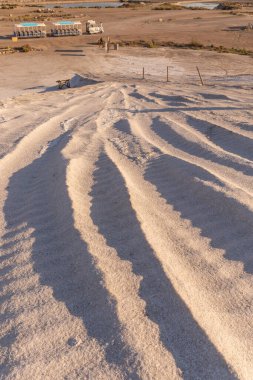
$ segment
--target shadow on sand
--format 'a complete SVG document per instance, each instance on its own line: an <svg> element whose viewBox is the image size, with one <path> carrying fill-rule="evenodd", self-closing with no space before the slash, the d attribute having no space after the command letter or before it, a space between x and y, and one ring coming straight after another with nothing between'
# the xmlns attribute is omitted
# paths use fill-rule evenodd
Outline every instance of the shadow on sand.
<svg viewBox="0 0 253 380"><path fill-rule="evenodd" d="M245 163L239 162L232 158L227 156L223 156L216 154L207 147L203 146L196 142L186 139L182 133L176 131L176 127L175 129L171 127L169 121L167 122L162 121L159 117L155 117L153 122L151 126L152 131L164 140L176 148L191 155L216 163L225 167L229 167L246 175L251 177L253 174L253 168ZM239 149L240 143L240 139L238 136L238 144L237 149ZM217 137L217 141L223 141L221 139L219 140ZM237 141L236 136L234 141ZM231 137L230 133L228 137ZM245 144L245 149L247 146Z"/></svg>
<svg viewBox="0 0 253 380"><path fill-rule="evenodd" d="M34 239L32 250L33 270L39 274L39 278L41 285L52 287L54 299L64 303L70 314L81 319L89 336L95 338L104 348L107 361L122 368L124 374L125 378L138 380L134 358L134 354L122 339L121 332L121 327L117 317L115 302L110 296L104 286L103 277L96 267L92 256L87 246L74 226L73 211L66 184L66 171L67 163L60 152L67 143L70 137L66 132L60 141L56 139L44 154L29 165L12 176L9 183L8 197L5 204L4 211L7 228L15 229L24 223L35 231L31 234ZM71 345L74 340L69 330L69 338L65 345ZM132 368L130 373L123 368Z"/></svg>
<svg viewBox="0 0 253 380"><path fill-rule="evenodd" d="M75 74L70 80L70 88L78 88L87 86L91 85L95 85L101 83L102 83L102 81L94 79L89 78L80 74ZM45 90L39 92L42 93L54 91L58 91L60 90L58 86L59 85L57 85L49 87L43 89ZM69 88L65 87L63 89L65 90Z"/></svg>
<svg viewBox="0 0 253 380"><path fill-rule="evenodd" d="M106 240L108 245L114 248L121 259L131 262L133 272L142 278L139 294L146 304L146 315L159 326L160 338L166 348L173 354L177 365L183 372L183 378L188 380L205 379L235 379L230 372L225 361L210 341L205 333L194 319L191 313L171 284L155 254L145 237L132 207L127 188L119 171L107 155L102 154L97 162L97 168L94 174L95 183L91 193L92 198L91 217Z"/></svg>
<svg viewBox="0 0 253 380"><path fill-rule="evenodd" d="M252 231L253 229L253 214L248 208L222 192L211 187L209 183L216 185L222 186L215 176L198 166L172 156L164 155L148 167L146 171L145 178L156 186L157 190L161 195L176 211L180 212L181 218L189 220L193 226L200 229L201 235L210 239L210 245L214 248L225 250L224 257L229 260L238 261L244 263L244 270L253 275L253 259L252 255L253 239Z"/></svg>

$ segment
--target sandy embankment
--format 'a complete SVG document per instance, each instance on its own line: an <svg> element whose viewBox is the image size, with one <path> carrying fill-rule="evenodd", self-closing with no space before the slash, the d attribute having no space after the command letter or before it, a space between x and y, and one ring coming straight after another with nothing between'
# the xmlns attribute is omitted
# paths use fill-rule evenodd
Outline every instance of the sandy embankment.
<svg viewBox="0 0 253 380"><path fill-rule="evenodd" d="M179 56L170 61L170 69L177 67L170 83L159 82L164 72L155 70L156 62L147 54L145 64L153 74L143 82L133 79L141 66L140 57L121 54L96 63L96 76L104 69L100 82L61 91L47 91L43 88L26 89L21 95L2 99L0 111L1 157L0 211L2 298L2 324L1 337L2 379L204 379L249 379L253 378L252 351L253 343L252 294L253 159L252 104L251 90L242 77L231 76L208 87L196 86L196 76L187 76L187 86L183 84L189 69L189 62ZM128 76L116 82L111 68L120 66ZM166 62L161 57L160 68ZM45 76L49 82L49 72Z"/></svg>

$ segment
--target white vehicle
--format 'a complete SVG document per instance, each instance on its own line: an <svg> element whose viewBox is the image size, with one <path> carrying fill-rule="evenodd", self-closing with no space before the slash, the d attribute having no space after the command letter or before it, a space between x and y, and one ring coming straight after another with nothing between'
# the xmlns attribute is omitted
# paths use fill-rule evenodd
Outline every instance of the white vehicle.
<svg viewBox="0 0 253 380"><path fill-rule="evenodd" d="M90 34L92 34L103 33L104 31L102 23L100 23L99 27L94 20L88 20L86 23L86 32Z"/></svg>

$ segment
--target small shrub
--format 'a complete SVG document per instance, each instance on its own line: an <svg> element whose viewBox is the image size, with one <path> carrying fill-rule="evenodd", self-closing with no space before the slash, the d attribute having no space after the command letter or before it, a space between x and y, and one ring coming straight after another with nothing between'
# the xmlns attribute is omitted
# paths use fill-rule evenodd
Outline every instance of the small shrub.
<svg viewBox="0 0 253 380"><path fill-rule="evenodd" d="M153 48L157 47L157 46L154 40L153 40L146 42L146 47L149 48Z"/></svg>
<svg viewBox="0 0 253 380"><path fill-rule="evenodd" d="M32 47L28 44L21 46L19 50L21 52L27 53L28 52L32 51Z"/></svg>
<svg viewBox="0 0 253 380"><path fill-rule="evenodd" d="M179 5L166 3L163 3L151 9L154 10L182 10L183 8L183 7Z"/></svg>
<svg viewBox="0 0 253 380"><path fill-rule="evenodd" d="M233 10L241 8L242 4L238 3L226 2L222 2L224 3L220 3L216 8L216 9L225 10Z"/></svg>
<svg viewBox="0 0 253 380"><path fill-rule="evenodd" d="M202 44L195 40L192 40L190 44L189 43L189 47L197 49L199 49L203 48L203 44Z"/></svg>

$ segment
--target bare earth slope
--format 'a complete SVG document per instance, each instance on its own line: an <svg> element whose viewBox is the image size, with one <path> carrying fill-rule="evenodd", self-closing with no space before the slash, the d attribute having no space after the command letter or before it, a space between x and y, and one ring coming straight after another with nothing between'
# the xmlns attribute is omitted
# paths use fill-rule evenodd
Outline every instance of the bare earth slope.
<svg viewBox="0 0 253 380"><path fill-rule="evenodd" d="M0 186L1 278L2 292L1 379L111 379L248 379L253 379L252 258L253 234L253 143L251 93L231 88L202 88L189 85L186 89L171 85L128 84L113 82L101 82L76 89L36 94L27 93L2 102L0 125L1 140L0 163L1 181Z"/></svg>

